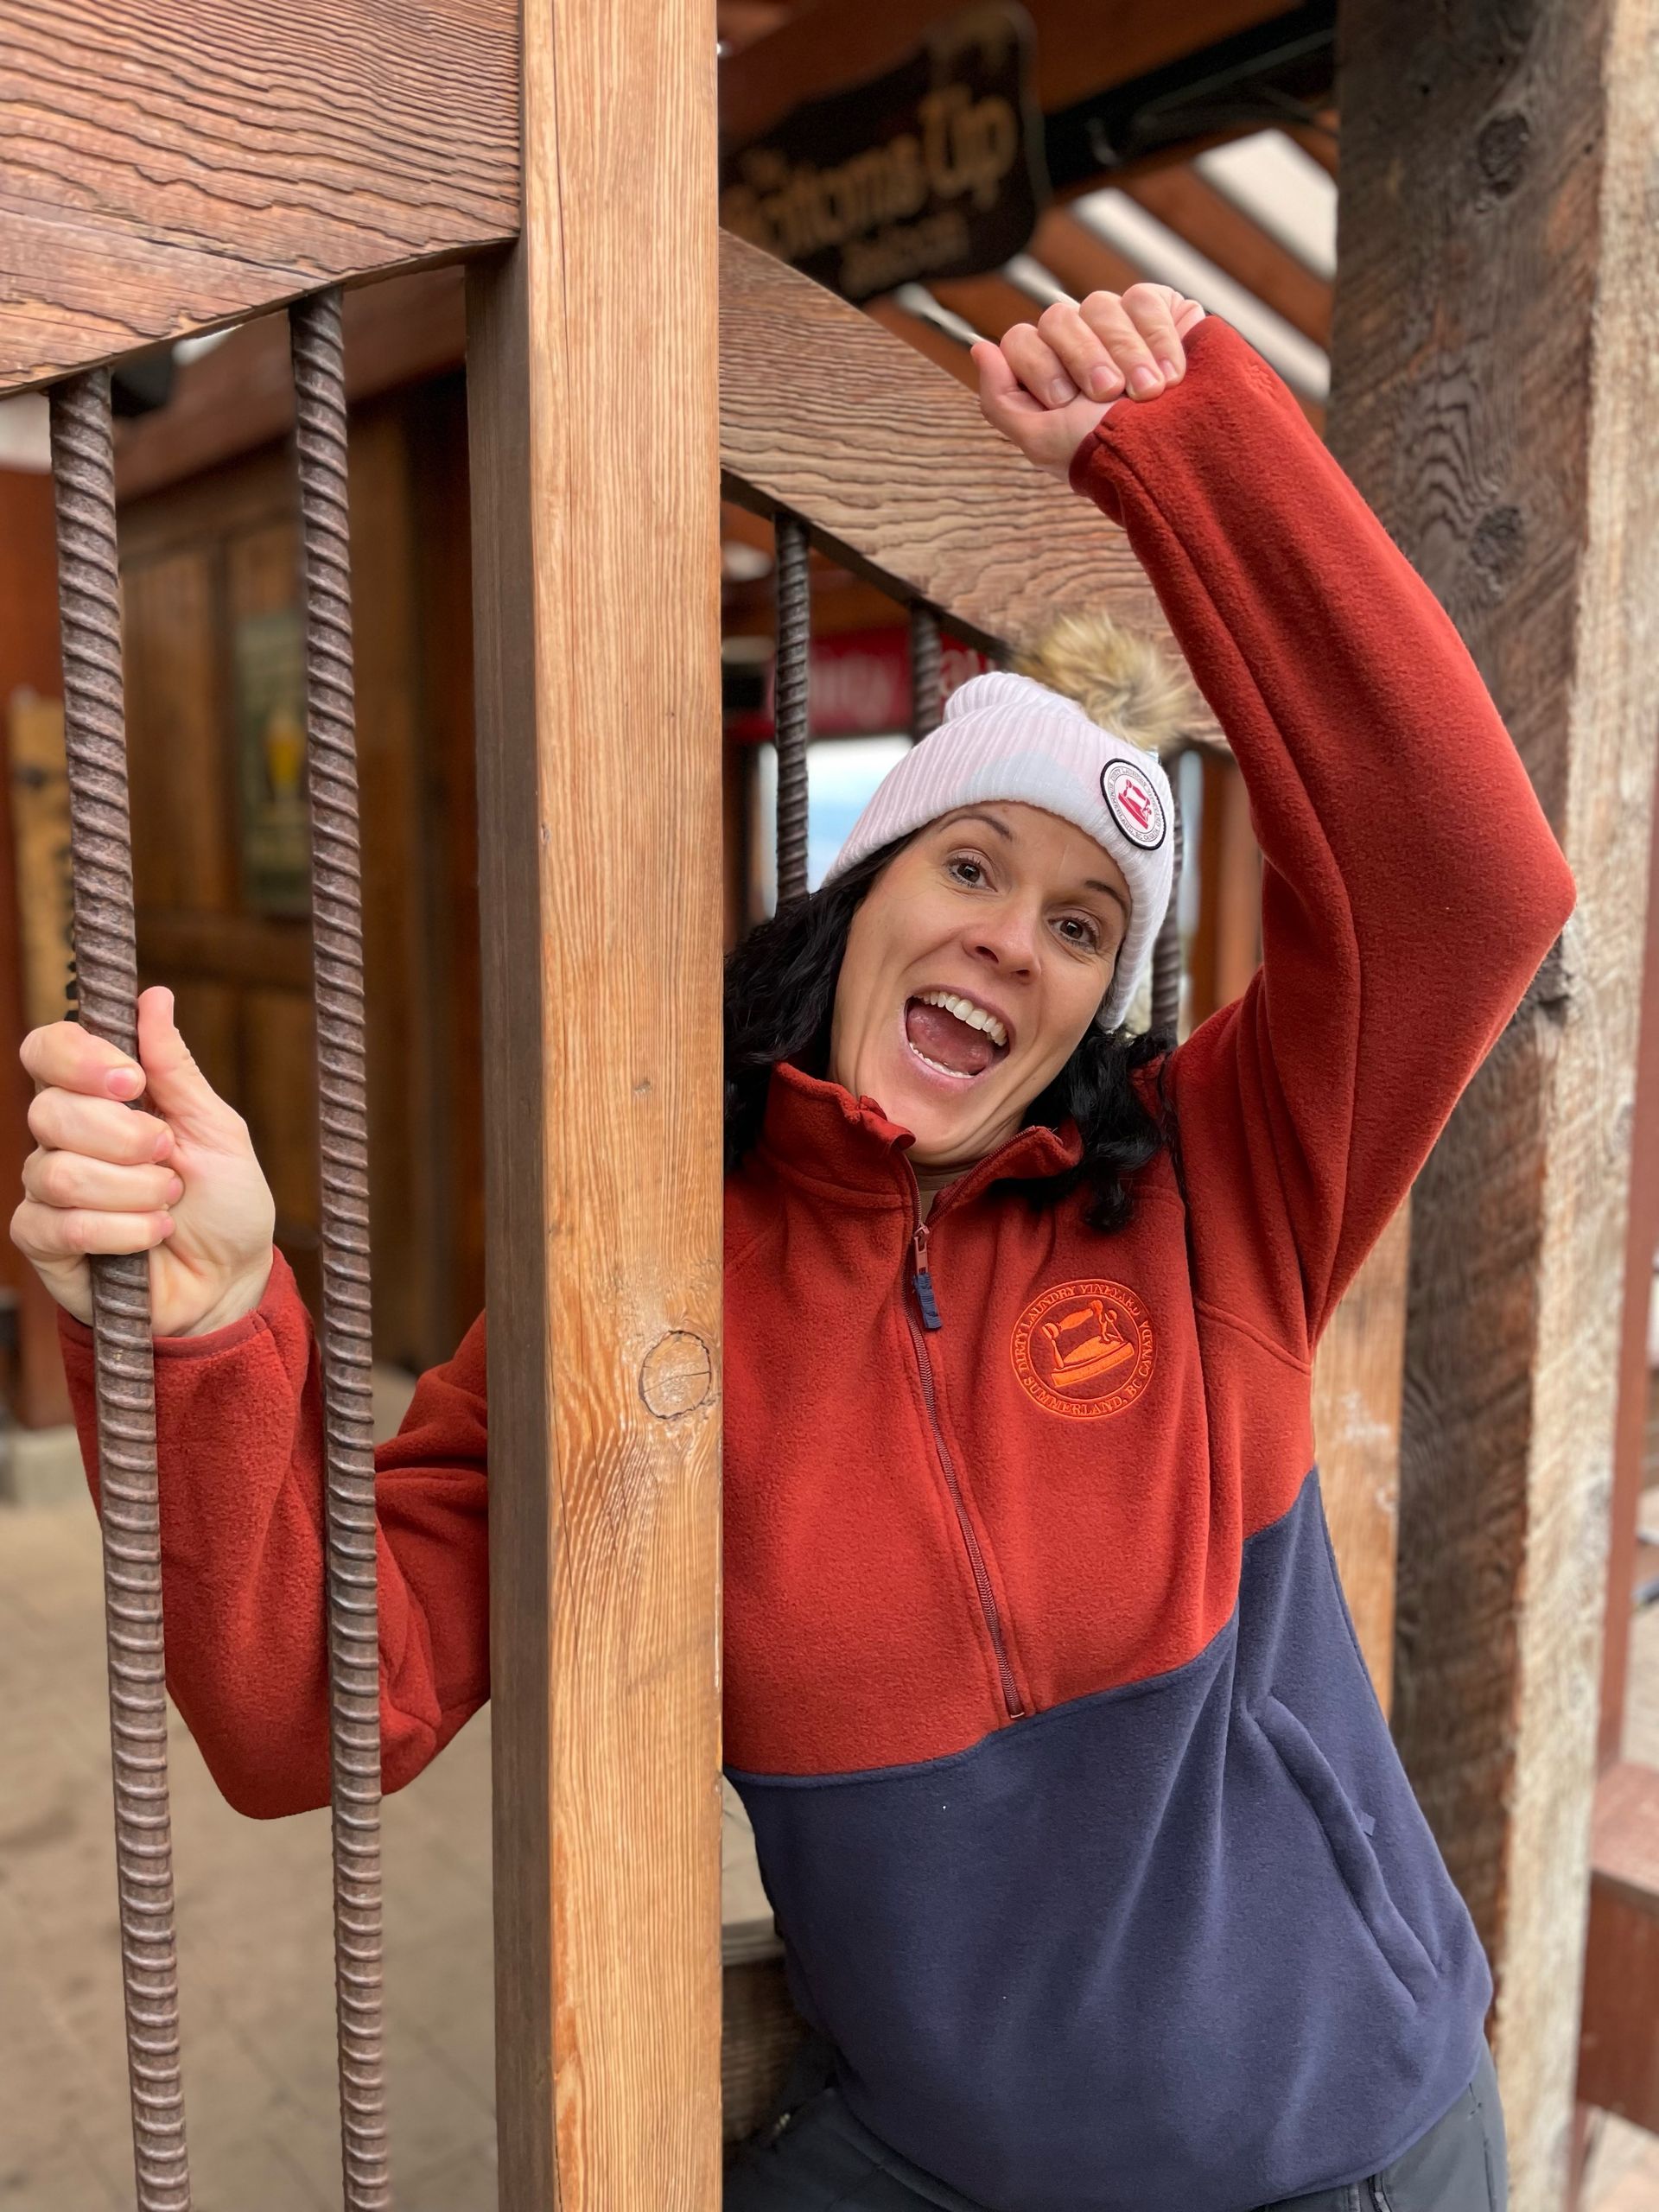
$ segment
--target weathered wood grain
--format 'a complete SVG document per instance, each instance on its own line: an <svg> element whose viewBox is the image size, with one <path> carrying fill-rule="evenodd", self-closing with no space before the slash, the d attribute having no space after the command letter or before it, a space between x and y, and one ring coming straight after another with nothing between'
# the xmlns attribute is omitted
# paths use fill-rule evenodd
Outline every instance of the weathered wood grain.
<svg viewBox="0 0 1659 2212"><path fill-rule="evenodd" d="M161 10L132 0L13 0L0 16L0 92L7 114L4 164L0 165L0 391L29 384L157 341L226 322L335 282L475 250L513 235L519 216L517 11L509 0L188 0Z"/></svg>
<svg viewBox="0 0 1659 2212"><path fill-rule="evenodd" d="M1654 772L1659 638L1650 583L1659 563L1659 281L1649 214L1659 184L1659 10L1653 0L1600 0L1571 10L1471 3L1448 37L1445 11L1426 0L1349 0L1343 24L1341 250L1333 329L1337 451L1459 624L1514 735L1578 880L1579 908L1527 999L1462 1101L1414 1192L1402 1436L1394 1722L1409 1772L1487 1945L1497 1986L1491 2031L1503 2082L1516 2212L1559 2206L1567 2178L1577 2038L1638 990Z"/></svg>
<svg viewBox="0 0 1659 2212"><path fill-rule="evenodd" d="M936 366L970 389L976 388L977 378L966 345L938 325L897 306L890 299L880 298L865 303L863 312L893 335L899 338Z"/></svg>
<svg viewBox="0 0 1659 2212"><path fill-rule="evenodd" d="M561 0L524 10L524 229L508 257L469 267L468 327L486 1135L498 2102L502 2204L572 2212L715 2212L720 2188L719 1357L721 1301L721 829L715 85L713 0ZM649 118L648 153L617 117Z"/></svg>
<svg viewBox="0 0 1659 2212"><path fill-rule="evenodd" d="M1101 607L1175 649L1152 588L1122 533L1056 480L1035 471L985 423L971 394L894 340L869 317L744 241L721 234L721 447L728 496L761 513L782 505L804 516L818 545L900 600L921 596L942 611L952 630L981 646L1023 645L1062 611ZM1191 733L1196 742L1221 742L1209 719Z"/></svg>

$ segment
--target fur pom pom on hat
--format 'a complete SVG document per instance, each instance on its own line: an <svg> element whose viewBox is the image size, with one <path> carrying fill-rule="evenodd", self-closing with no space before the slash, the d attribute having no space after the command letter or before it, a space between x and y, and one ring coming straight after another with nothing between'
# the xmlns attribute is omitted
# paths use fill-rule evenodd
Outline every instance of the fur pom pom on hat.
<svg viewBox="0 0 1659 2212"><path fill-rule="evenodd" d="M823 880L828 883L878 848L966 804L998 800L1031 804L1077 824L1116 861L1130 890L1130 917L1114 976L1096 1020L1109 1031L1122 1026L1146 969L1173 890L1174 836L1173 796L1155 750L1192 719L1193 693L1154 645L1102 618L1079 616L1058 623L1015 671L969 678L951 695L938 728L896 764L873 793Z"/></svg>

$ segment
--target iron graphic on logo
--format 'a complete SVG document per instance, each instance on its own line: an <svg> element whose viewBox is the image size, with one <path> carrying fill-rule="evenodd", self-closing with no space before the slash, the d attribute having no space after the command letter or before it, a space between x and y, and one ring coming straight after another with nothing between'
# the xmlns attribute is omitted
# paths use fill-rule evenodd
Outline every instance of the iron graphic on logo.
<svg viewBox="0 0 1659 2212"><path fill-rule="evenodd" d="M1124 1285L1106 1280L1083 1280L1052 1287L1032 1300L1019 1318L1012 1339L1013 1364L1022 1387L1040 1408L1064 1419L1099 1419L1124 1410L1145 1391L1154 1367L1154 1348L1151 1321L1141 1300Z"/></svg>
<svg viewBox="0 0 1659 2212"><path fill-rule="evenodd" d="M1135 844L1147 850L1156 849L1163 842L1166 829L1164 805L1147 777L1130 762L1121 760L1109 761L1100 775L1103 795L1116 823Z"/></svg>

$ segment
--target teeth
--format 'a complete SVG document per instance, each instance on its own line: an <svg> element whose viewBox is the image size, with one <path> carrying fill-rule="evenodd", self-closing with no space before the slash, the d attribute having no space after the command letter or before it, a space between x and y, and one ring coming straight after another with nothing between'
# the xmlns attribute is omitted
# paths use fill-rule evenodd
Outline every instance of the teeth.
<svg viewBox="0 0 1659 2212"><path fill-rule="evenodd" d="M942 990L930 990L918 995L920 1001L943 1007L969 1026L982 1030L999 1048L1006 1047L1008 1037L1004 1025L995 1016L962 995Z"/></svg>

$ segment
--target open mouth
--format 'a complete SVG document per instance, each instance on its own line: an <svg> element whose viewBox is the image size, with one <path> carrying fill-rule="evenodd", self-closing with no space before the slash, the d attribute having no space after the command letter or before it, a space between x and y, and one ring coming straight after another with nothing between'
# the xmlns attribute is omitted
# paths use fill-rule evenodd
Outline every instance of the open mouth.
<svg viewBox="0 0 1659 2212"><path fill-rule="evenodd" d="M906 1039L912 1054L936 1074L965 1082L977 1077L1007 1056L1012 1040L1001 1018L963 994L931 988L908 999L904 1009Z"/></svg>

